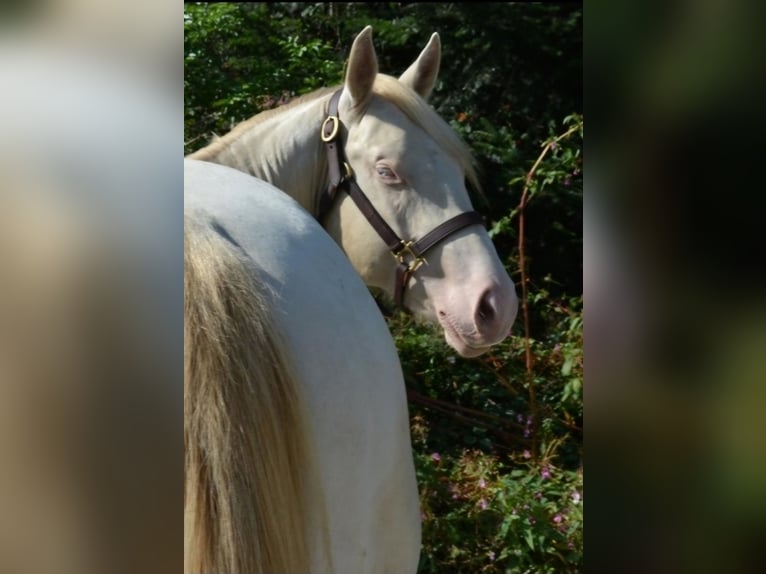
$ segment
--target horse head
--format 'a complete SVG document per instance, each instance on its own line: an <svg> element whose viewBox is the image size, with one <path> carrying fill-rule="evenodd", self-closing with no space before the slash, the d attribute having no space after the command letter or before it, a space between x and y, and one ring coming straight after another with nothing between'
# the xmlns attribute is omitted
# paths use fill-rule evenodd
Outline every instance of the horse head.
<svg viewBox="0 0 766 574"><path fill-rule="evenodd" d="M398 79L380 73L369 25L356 38L351 49L343 86L337 101L337 113L343 127L338 135L345 151L346 171L402 244L393 257L382 235L348 195L341 193L323 220L326 228L341 246L368 285L380 288L394 298L403 263L412 272L404 278L403 290L407 308L418 316L441 325L447 342L463 357L478 356L507 337L515 318L518 304L514 286L485 229L474 217L456 217L473 211L465 181L477 183L471 155L454 131L426 104L437 80L441 57L439 34L433 34L420 55ZM462 222L429 248L427 253L409 252L407 241L416 242L452 218Z"/></svg>

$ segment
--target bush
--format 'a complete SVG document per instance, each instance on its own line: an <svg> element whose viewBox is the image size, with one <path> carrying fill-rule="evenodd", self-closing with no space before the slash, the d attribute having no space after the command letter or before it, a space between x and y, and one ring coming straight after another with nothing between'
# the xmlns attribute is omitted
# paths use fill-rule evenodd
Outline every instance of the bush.
<svg viewBox="0 0 766 574"><path fill-rule="evenodd" d="M582 505L583 329L581 296L555 296L563 290L550 275L538 279L526 257L520 257L523 305L511 338L478 360L458 359L433 327L421 326L405 315L393 313L388 316L405 372L413 418L412 433L423 511L423 548L420 572L508 572L573 573L582 571ZM495 221L490 233L495 236L510 235L519 242L519 220L536 201L549 203L581 199L582 187L572 182L581 179L581 118L573 116L567 118L561 135L550 135L526 174L512 178L507 184L521 188L519 205ZM485 139L500 150L509 133L498 130ZM574 240L577 230L563 228Z"/></svg>
<svg viewBox="0 0 766 574"><path fill-rule="evenodd" d="M548 304L549 320L555 325L547 339L529 341L536 360L533 377L526 375L524 336L515 336L481 359L467 360L457 357L433 328L415 323L409 317L397 314L389 318L401 356L410 399L413 445L423 512L423 547L419 572L510 572L573 573L582 571L582 317L581 300L576 298L574 310Z"/></svg>
<svg viewBox="0 0 766 574"><path fill-rule="evenodd" d="M522 460L507 465L481 451L465 451L458 457L445 457L437 452L424 452L419 449L416 460L421 492L423 528L424 547L421 555L420 572L553 573L557 574L579 572L582 559L582 476L580 472L560 469L551 464ZM521 457L531 455L526 450Z"/></svg>

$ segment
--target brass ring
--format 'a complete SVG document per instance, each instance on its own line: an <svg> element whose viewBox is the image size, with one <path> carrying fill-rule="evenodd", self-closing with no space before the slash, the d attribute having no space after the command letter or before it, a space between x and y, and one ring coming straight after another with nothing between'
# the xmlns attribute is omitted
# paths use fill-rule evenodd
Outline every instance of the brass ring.
<svg viewBox="0 0 766 574"><path fill-rule="evenodd" d="M322 141L326 143L333 141L336 137L339 130L340 123L338 116L328 116L325 120L322 127L321 136ZM329 122L333 122L332 131L330 135L325 135L327 124Z"/></svg>

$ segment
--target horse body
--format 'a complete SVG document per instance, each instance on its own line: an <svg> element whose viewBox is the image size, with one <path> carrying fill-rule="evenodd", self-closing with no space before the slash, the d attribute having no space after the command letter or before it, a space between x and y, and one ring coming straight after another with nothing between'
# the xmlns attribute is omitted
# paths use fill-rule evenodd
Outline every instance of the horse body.
<svg viewBox="0 0 766 574"><path fill-rule="evenodd" d="M461 356L477 356L507 336L517 311L514 287L467 195L466 180L478 186L469 151L449 127L425 102L435 83L440 61L440 42L435 33L417 60L398 79L379 74L369 26L354 40L342 90L320 90L288 106L260 114L193 155L185 163L185 233L189 242L189 264L185 265L186 307L185 411L187 431L185 523L186 570L280 574L299 571L347 573L416 572L420 545L420 518L403 375L390 334L365 284L404 298L410 311L443 327L445 339ZM338 195L318 223L320 198L329 181L344 185L352 178L354 187ZM359 205L359 190L392 233L390 242ZM331 145L344 150L346 181L334 181ZM281 341L254 337L252 325L281 334ZM255 362L247 351L262 349L285 349ZM214 394L219 386L239 399ZM274 501L267 501L269 484L274 484ZM264 401L254 401L255 391L264 393ZM416 245L428 245L424 258ZM326 139L325 128L338 128ZM398 280L406 263L405 281Z"/></svg>
<svg viewBox="0 0 766 574"><path fill-rule="evenodd" d="M420 538L418 499L411 448L405 390L399 361L388 329L370 293L338 247L314 219L293 200L270 185L223 166L185 160L185 212L194 222L186 230L201 226L225 240L232 250L238 251L252 267L252 273L262 285L277 330L282 335L305 406L308 447L319 471L307 501L326 507L317 511L319 517L325 516L331 556L329 561L319 528L311 535L311 572L415 572Z"/></svg>

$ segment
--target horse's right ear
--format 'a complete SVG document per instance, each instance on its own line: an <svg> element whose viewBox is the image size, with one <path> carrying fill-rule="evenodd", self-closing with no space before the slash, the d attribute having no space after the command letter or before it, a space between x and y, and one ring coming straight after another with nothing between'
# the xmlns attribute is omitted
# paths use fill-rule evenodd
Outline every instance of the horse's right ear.
<svg viewBox="0 0 766 574"><path fill-rule="evenodd" d="M372 41L372 26L366 26L355 39L351 48L344 83L344 89L350 97L352 106L356 107L366 101L371 92L373 84L378 72L377 58Z"/></svg>

